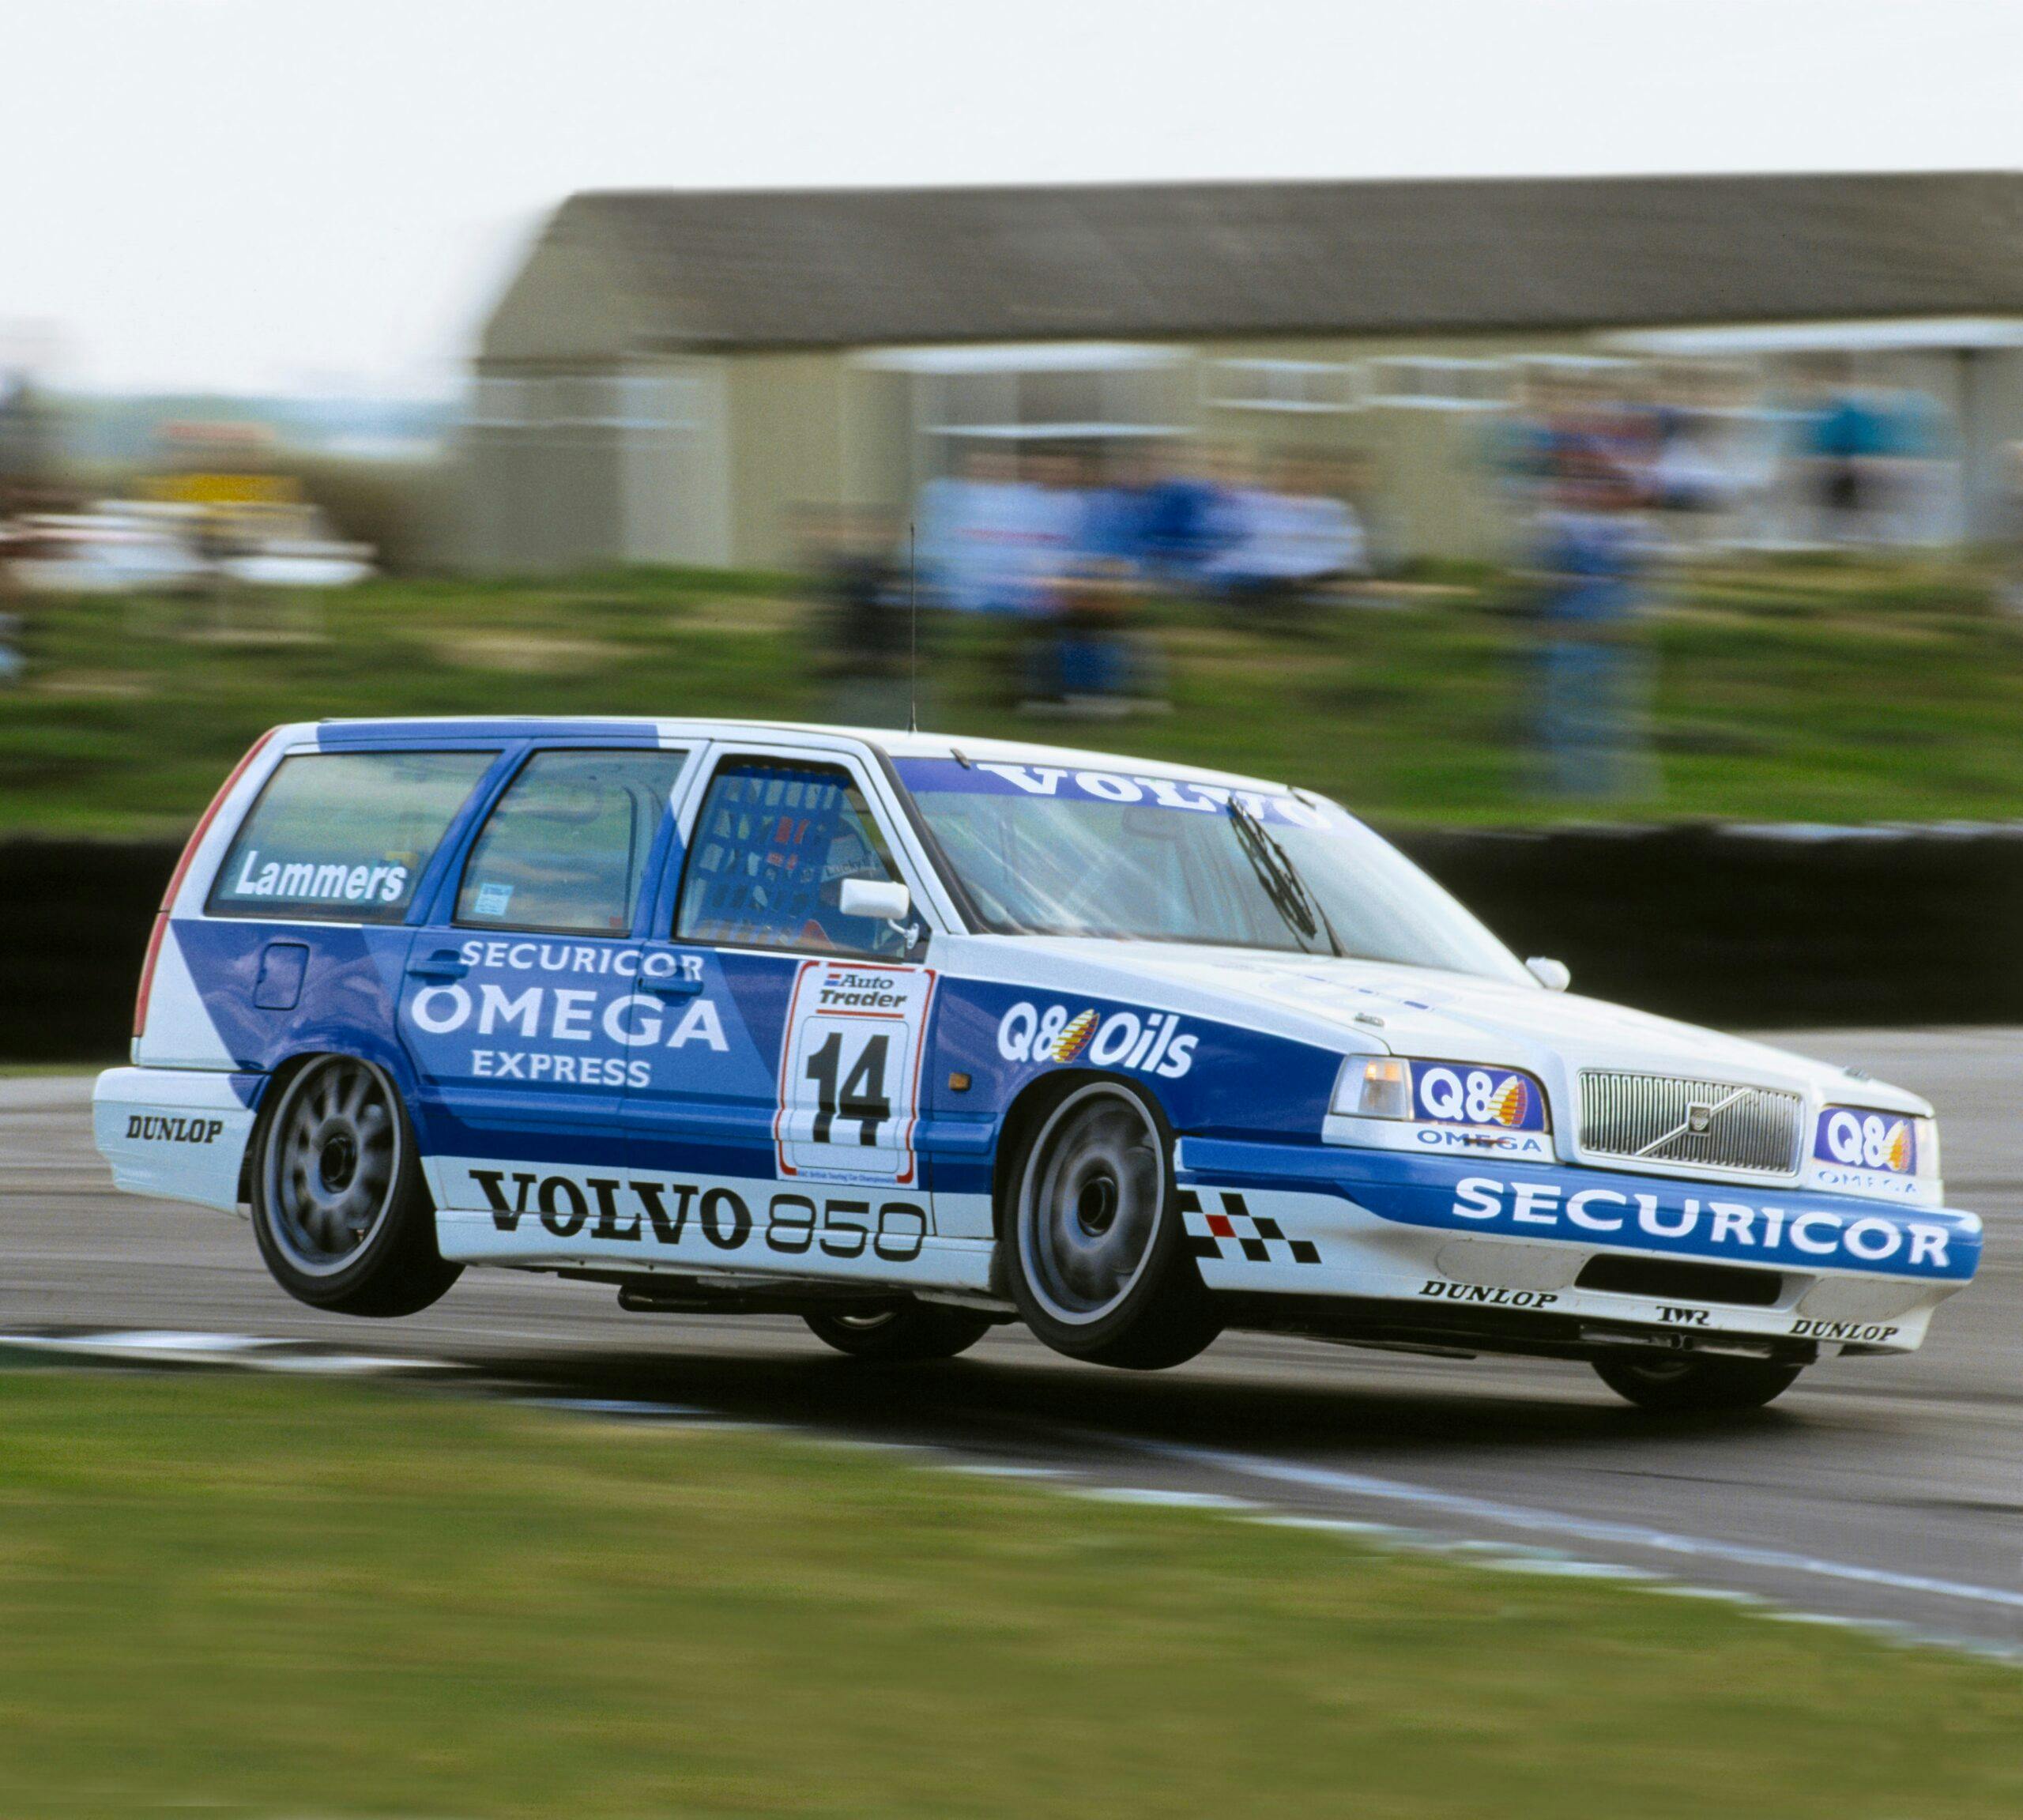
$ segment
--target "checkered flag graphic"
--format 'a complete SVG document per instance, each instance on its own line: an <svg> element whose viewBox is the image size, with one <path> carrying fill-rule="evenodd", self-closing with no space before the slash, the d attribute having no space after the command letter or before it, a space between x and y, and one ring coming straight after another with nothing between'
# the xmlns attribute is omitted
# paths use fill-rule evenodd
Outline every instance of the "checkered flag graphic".
<svg viewBox="0 0 2023 1820"><path fill-rule="evenodd" d="M1235 1254L1252 1263L1271 1262L1275 1257L1302 1264L1317 1264L1320 1260L1317 1246L1308 1239L1287 1239L1275 1219L1249 1213L1241 1194L1227 1190L1216 1191L1221 1210L1207 1211L1195 1191L1183 1189L1177 1197L1190 1255L1200 1258L1222 1259Z"/></svg>

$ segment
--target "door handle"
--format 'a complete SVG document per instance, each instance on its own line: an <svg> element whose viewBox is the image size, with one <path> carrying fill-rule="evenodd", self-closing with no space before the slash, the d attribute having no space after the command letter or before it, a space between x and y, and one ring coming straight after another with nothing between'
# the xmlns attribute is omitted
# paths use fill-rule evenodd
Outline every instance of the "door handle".
<svg viewBox="0 0 2023 1820"><path fill-rule="evenodd" d="M680 976L642 978L639 983L641 990L646 993L664 998L676 998L695 996L702 992L703 982L699 974L694 978Z"/></svg>
<svg viewBox="0 0 2023 1820"><path fill-rule="evenodd" d="M420 979L446 982L461 979L469 974L469 967L454 950L438 950L424 959L410 963L406 970L410 976Z"/></svg>

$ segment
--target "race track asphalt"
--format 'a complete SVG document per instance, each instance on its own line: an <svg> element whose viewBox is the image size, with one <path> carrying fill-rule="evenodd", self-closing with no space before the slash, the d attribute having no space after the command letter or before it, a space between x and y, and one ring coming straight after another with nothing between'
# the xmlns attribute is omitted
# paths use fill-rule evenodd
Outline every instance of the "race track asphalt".
<svg viewBox="0 0 2023 1820"><path fill-rule="evenodd" d="M865 1369L827 1352L795 1321L636 1316L620 1312L607 1288L472 1271L435 1309L398 1323L361 1323L303 1308L272 1284L240 1220L115 1193L89 1140L89 1080L53 1076L0 1080L0 1332L169 1331L262 1336L458 1362L473 1385L562 1398L674 1402L733 1416L939 1448L985 1466L1055 1471L1071 1484L1238 1498L1305 1517L1378 1522L1459 1539L1526 1545L1765 1597L1792 1607L2023 1648L2023 1031L1819 1032L1774 1039L1925 1092L1940 1109L1950 1204L1983 1213L1990 1232L1980 1279L1941 1312L1925 1350L1909 1358L1826 1362L1769 1410L1742 1419L1665 1423L1621 1405L1584 1367L1554 1363L1430 1361L1250 1336L1229 1336L1189 1366L1145 1377L1072 1365L1006 1327L959 1360L929 1368Z"/></svg>

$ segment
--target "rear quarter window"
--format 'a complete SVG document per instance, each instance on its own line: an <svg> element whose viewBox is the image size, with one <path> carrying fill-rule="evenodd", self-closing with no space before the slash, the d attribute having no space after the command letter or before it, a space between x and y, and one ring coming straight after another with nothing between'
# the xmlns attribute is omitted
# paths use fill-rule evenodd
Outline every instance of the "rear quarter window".
<svg viewBox="0 0 2023 1820"><path fill-rule="evenodd" d="M241 827L213 886L206 908L212 915L389 923L403 919L422 873L447 827L497 756L494 752L460 751L295 754L283 759Z"/></svg>
<svg viewBox="0 0 2023 1820"><path fill-rule="evenodd" d="M458 900L456 921L467 926L608 935L631 929L646 876L645 863L688 754L672 750L552 751L535 753L493 809L471 850Z"/></svg>

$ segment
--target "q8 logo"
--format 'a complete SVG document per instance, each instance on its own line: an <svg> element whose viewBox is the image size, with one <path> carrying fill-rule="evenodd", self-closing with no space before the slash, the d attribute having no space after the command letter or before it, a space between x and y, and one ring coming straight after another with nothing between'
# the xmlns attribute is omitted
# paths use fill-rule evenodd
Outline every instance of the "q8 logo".
<svg viewBox="0 0 2023 1820"><path fill-rule="evenodd" d="M1916 1135L1909 1119L1846 1108L1832 1108L1823 1118L1816 1155L1844 1166L1900 1174L1911 1173L1916 1166Z"/></svg>
<svg viewBox="0 0 2023 1820"><path fill-rule="evenodd" d="M1414 1088L1417 1117L1424 1122L1529 1130L1543 1129L1544 1095L1528 1076L1511 1070L1467 1067L1444 1064L1422 1064L1414 1066Z"/></svg>

